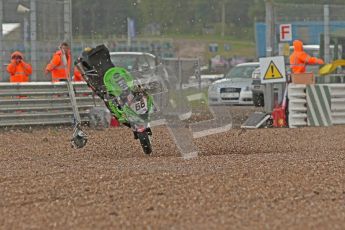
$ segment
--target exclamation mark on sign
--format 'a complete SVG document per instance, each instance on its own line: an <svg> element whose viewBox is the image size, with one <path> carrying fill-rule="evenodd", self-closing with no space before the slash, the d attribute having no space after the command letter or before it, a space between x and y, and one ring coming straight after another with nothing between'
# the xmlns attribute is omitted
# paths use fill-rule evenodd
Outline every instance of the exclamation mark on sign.
<svg viewBox="0 0 345 230"><path fill-rule="evenodd" d="M272 78L274 78L274 69L273 65L269 66L271 67L271 70Z"/></svg>

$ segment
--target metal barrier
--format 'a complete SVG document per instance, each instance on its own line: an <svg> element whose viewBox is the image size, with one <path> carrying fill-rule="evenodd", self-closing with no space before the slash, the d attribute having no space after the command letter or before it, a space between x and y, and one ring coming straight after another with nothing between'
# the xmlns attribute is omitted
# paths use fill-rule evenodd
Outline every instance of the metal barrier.
<svg viewBox="0 0 345 230"><path fill-rule="evenodd" d="M306 85L300 84L289 84L288 92L289 104L289 127L294 128L299 127L308 126L307 112L307 107L308 103L307 100ZM345 84L319 84L324 85L329 87L330 91L331 103L331 116L332 124L335 125L345 124Z"/></svg>
<svg viewBox="0 0 345 230"><path fill-rule="evenodd" d="M27 83L0 83L0 126L18 126L22 125L26 126L31 125L49 125L72 124L74 121L74 116L66 82L50 83L52 82L31 82ZM103 101L98 97L94 95L85 82L73 82L76 95L76 99L82 122L86 122L89 121L88 114L89 109L95 106L104 106Z"/></svg>

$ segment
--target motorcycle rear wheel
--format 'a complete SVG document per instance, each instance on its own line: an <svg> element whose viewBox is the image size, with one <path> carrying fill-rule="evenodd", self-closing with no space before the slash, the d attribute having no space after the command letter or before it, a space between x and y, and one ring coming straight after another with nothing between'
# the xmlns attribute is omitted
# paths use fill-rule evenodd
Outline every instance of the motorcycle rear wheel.
<svg viewBox="0 0 345 230"><path fill-rule="evenodd" d="M145 130L144 132L137 132L137 136L139 140L143 150L145 154L149 154L152 153L152 148L150 139L148 134Z"/></svg>

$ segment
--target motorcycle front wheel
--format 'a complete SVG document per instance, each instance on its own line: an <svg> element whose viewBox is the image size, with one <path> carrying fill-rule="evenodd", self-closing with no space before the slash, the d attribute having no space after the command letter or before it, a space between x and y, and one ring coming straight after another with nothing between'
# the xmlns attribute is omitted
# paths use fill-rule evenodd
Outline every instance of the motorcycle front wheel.
<svg viewBox="0 0 345 230"><path fill-rule="evenodd" d="M138 132L136 133L141 145L143 150L145 154L149 154L152 153L152 148L150 139L148 134L145 130L144 132Z"/></svg>

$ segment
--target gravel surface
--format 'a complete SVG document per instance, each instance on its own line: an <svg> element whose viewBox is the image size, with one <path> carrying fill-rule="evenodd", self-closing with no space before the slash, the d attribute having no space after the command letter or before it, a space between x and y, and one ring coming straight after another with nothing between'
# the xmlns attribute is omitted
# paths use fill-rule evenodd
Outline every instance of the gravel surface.
<svg viewBox="0 0 345 230"><path fill-rule="evenodd" d="M154 152L152 156L142 154L141 147L127 128L111 128L103 131L97 130L86 130L90 137L86 147L79 150L71 149L68 143L73 130L66 128L53 128L0 132L1 153L0 158L0 229L344 229L345 221L345 126L336 126L327 128L271 129L242 130L237 128L255 108L249 107L233 107L234 128L230 131L196 139L194 143L199 150L199 157L187 160L182 158L169 133L165 126L154 127L152 141Z"/></svg>

